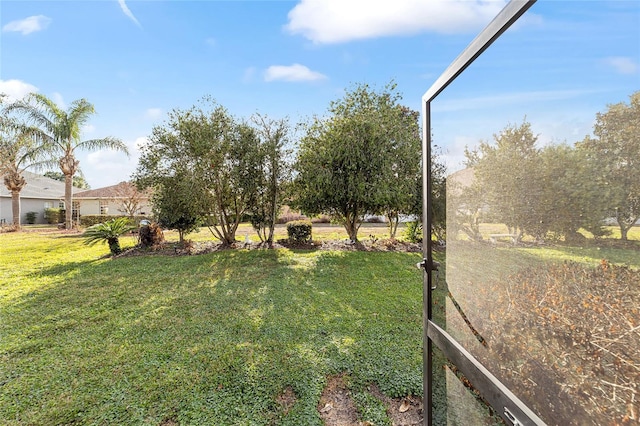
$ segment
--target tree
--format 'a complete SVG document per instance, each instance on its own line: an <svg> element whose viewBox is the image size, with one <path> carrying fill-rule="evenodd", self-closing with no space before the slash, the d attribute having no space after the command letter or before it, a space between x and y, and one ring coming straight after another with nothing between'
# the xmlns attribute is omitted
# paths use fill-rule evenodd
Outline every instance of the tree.
<svg viewBox="0 0 640 426"><path fill-rule="evenodd" d="M432 233L438 241L445 241L446 237L447 181L446 170L446 166L442 160L441 150L436 146L432 149L431 162L431 187L432 189L430 206L432 215ZM423 190L422 173L421 169L414 181L413 196L409 199L410 207L407 213L417 217L420 222L422 222L423 216Z"/></svg>
<svg viewBox="0 0 640 426"><path fill-rule="evenodd" d="M538 238L544 237L547 229L544 215L537 209L540 198L541 185L535 183L539 158L539 151L535 146L537 139L531 129L531 124L525 120L519 125L508 124L499 134L494 134L495 145L483 141L476 150L466 152L468 165L473 166L478 186L473 189L478 194L482 194L489 213L499 221L507 225L511 234L515 234L519 241L526 232Z"/></svg>
<svg viewBox="0 0 640 426"><path fill-rule="evenodd" d="M419 166L419 139L415 114L398 103L401 98L394 83L389 83L382 92L375 92L366 85L359 85L345 94L343 99L331 102L329 109L330 116L325 119L315 118L307 127L296 160L297 175L294 181L295 205L307 214L330 214L342 223L350 239L356 242L359 228L365 215L385 212L393 218L400 212L409 211L409 200L414 194L415 177Z"/></svg>
<svg viewBox="0 0 640 426"><path fill-rule="evenodd" d="M32 124L42 130L42 137L41 142L56 160L65 178L65 204L66 208L65 221L65 227L70 230L72 226L72 195L73 177L79 169L79 162L75 156L76 152L82 150L88 150L111 149L120 151L128 155L128 150L125 144L118 139L111 137L81 141L81 129L95 112L94 106L85 99L74 100L66 111L62 109L53 101L44 95L36 93L31 93L24 98L9 105L6 109L23 113Z"/></svg>
<svg viewBox="0 0 640 426"><path fill-rule="evenodd" d="M146 196L140 191L130 182L121 182L114 187L114 196L113 201L119 204L118 207L118 211L132 218L141 211Z"/></svg>
<svg viewBox="0 0 640 426"><path fill-rule="evenodd" d="M606 204L594 183L593 172L588 163L585 151L577 147L571 147L565 144L545 146L540 152L539 164L536 177L532 177L532 184L540 186L540 197L537 201L536 211L539 217L545 224L548 231L558 236L563 237L566 242L578 242L585 237L578 233L579 228L583 228L589 231L597 238L604 234L602 221L606 216Z"/></svg>
<svg viewBox="0 0 640 426"><path fill-rule="evenodd" d="M199 228L203 223L204 219L201 213L202 209L199 196L197 192L198 184L194 180L194 176L188 172L184 171L179 171L170 178L164 180L156 186L153 194L152 201L154 214L160 226L165 229L173 229L178 231L179 237L179 244L184 246L184 236Z"/></svg>
<svg viewBox="0 0 640 426"><path fill-rule="evenodd" d="M35 141L39 133L38 129L30 127L11 118L3 111L0 117L0 174L3 178L4 184L11 194L12 200L12 217L13 225L19 230L21 225L20 200L20 192L27 183L22 173L29 168L36 168L42 165L45 152Z"/></svg>
<svg viewBox="0 0 640 426"><path fill-rule="evenodd" d="M287 119L273 120L259 114L254 114L253 119L259 139L261 161L259 167L259 180L255 197L249 210L251 224L258 234L261 241L266 243L271 247L273 243L274 231L278 213L282 205L283 195L283 187L290 175L291 169L287 159L291 152L287 147L289 143L289 123Z"/></svg>
<svg viewBox="0 0 640 426"><path fill-rule="evenodd" d="M93 245L99 242L107 242L112 255L116 255L122 252L119 240L119 236L136 228L130 225L129 219L120 217L121 218L116 218L104 223L100 223L87 228L83 234L85 238L84 244L89 245Z"/></svg>
<svg viewBox="0 0 640 426"><path fill-rule="evenodd" d="M84 176L80 170L78 170L76 175L73 176L73 187L83 189L90 189L90 186L86 180ZM65 176L62 172L48 171L44 173L45 177L63 182L65 181Z"/></svg>
<svg viewBox="0 0 640 426"><path fill-rule="evenodd" d="M168 121L165 125L154 127L148 143L142 147L141 157L135 176L136 185L140 190L151 188L158 193L179 184L173 181L184 179L179 194L190 197L189 201L182 202L191 209L190 216L202 219L214 235L225 244L234 244L237 228L253 202L260 177L260 146L255 129L245 123L237 122L225 109L206 96L202 101L203 106L195 106L188 110L175 110L170 113Z"/></svg>
<svg viewBox="0 0 640 426"><path fill-rule="evenodd" d="M597 114L594 129L594 137L586 137L579 145L589 154L589 165L593 172L592 179L598 183L600 196L607 200L612 214L620 228L621 240L627 240L628 231L640 218L640 90L630 95L629 105L623 102L609 105L606 112Z"/></svg>
<svg viewBox="0 0 640 426"><path fill-rule="evenodd" d="M386 136L385 152L381 157L384 161L380 169L384 185L381 211L387 216L390 238L395 238L400 216L409 213L415 203L416 196L415 189L416 179L421 183L421 139L419 125L419 113L400 105L389 105L382 102L378 112L386 122L380 122L383 126L382 130Z"/></svg>

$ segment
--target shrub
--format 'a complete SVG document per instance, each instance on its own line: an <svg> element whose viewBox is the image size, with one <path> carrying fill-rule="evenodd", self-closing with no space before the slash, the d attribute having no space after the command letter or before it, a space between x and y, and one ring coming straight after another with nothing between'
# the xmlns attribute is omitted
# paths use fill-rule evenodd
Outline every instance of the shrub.
<svg viewBox="0 0 640 426"><path fill-rule="evenodd" d="M319 215L319 216L312 218L311 221L313 223L331 223L331 219L330 216L326 215Z"/></svg>
<svg viewBox="0 0 640 426"><path fill-rule="evenodd" d="M27 212L25 215L26 223L29 224L35 224L37 216L37 212Z"/></svg>
<svg viewBox="0 0 640 426"><path fill-rule="evenodd" d="M312 237L312 223L307 220L300 220L298 221L294 221L287 223L287 231L288 237L291 242L307 242L311 241Z"/></svg>
<svg viewBox="0 0 640 426"><path fill-rule="evenodd" d="M550 265L543 269L537 266L524 269L495 283L490 290L497 308L488 312L489 320L483 323L488 341L493 336L508 336L508 340L496 339L486 353L487 359L500 360L505 384L533 402L540 412L553 409L557 419L591 419L594 424L623 425L634 412L630 407L637 398L637 385L640 381L640 371L635 363L640 352L640 340L634 332L639 327L637 301L640 294L637 284L640 279L640 272L624 266L616 266L602 259L600 266L596 268L570 262ZM525 377L532 377L538 385L532 387ZM600 392L604 397L590 398ZM616 397L610 397L614 388ZM605 395L604 390L611 392Z"/></svg>
<svg viewBox="0 0 640 426"><path fill-rule="evenodd" d="M422 223L418 221L412 221L406 223L406 227L403 234L404 238L408 241L412 243L418 243L423 241Z"/></svg>
<svg viewBox="0 0 640 426"><path fill-rule="evenodd" d="M61 220L61 209L57 208L46 208L44 212L44 217L47 224L57 224L62 222L65 220Z"/></svg>
<svg viewBox="0 0 640 426"><path fill-rule="evenodd" d="M83 242L87 245L93 245L99 242L107 242L112 255L120 254L122 250L119 243L119 236L133 229L128 218L124 217L118 217L107 222L94 225L86 229L84 233L85 241Z"/></svg>
<svg viewBox="0 0 640 426"><path fill-rule="evenodd" d="M364 219L365 224L366 223L385 223L385 219L383 217L379 216L369 216Z"/></svg>
<svg viewBox="0 0 640 426"><path fill-rule="evenodd" d="M144 219L148 219L145 217L147 216L139 215L132 217L124 215L82 215L80 218L80 225L87 227L106 222L111 219L120 218L125 218L129 219L132 225L139 225L140 221Z"/></svg>
<svg viewBox="0 0 640 426"><path fill-rule="evenodd" d="M156 223L151 223L146 226L142 226L139 231L139 242L141 246L146 248L150 247L154 247L160 245L164 240L164 236L161 227Z"/></svg>

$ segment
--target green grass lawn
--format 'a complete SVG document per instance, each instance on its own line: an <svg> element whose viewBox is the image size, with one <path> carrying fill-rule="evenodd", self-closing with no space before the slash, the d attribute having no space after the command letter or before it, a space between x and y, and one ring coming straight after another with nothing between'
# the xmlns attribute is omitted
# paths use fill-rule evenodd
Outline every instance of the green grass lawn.
<svg viewBox="0 0 640 426"><path fill-rule="evenodd" d="M421 274L413 267L421 255L404 253L267 250L234 250L195 256L169 257L162 256L106 258L107 246L86 247L78 234L25 232L0 234L0 423L9 425L100 424L293 424L322 424L316 408L327 376L345 372L356 403L378 424L384 424L384 408L366 393L367 386L374 382L389 397L422 393L421 318ZM276 401L287 389L295 395L296 403L288 411ZM123 247L134 245L134 238L124 238Z"/></svg>

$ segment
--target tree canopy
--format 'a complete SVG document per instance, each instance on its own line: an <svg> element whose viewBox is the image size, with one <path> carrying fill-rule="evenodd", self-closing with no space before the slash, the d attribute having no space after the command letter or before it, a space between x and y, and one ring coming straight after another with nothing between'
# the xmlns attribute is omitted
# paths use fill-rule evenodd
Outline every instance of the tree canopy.
<svg viewBox="0 0 640 426"><path fill-rule="evenodd" d="M468 166L473 167L474 183L466 188L451 188L453 206L449 210L454 228L465 231L472 239L481 238L477 225L480 214L487 220L507 224L510 232L520 238L526 233L541 241L550 237L562 237L566 242L585 238L577 232L582 228L598 238L609 232L603 227L605 220L613 218L619 226L622 240L626 240L628 231L640 218L640 107L640 91L631 95L631 102L609 105L606 112L597 114L593 134L572 146L565 144L552 144L536 148L537 137L533 134L530 123L525 120L519 125L508 125L498 134L494 135L493 143L481 142L477 149L466 152Z"/></svg>
<svg viewBox="0 0 640 426"><path fill-rule="evenodd" d="M323 213L331 215L342 223L350 239L356 242L359 227L365 215L384 213L397 222L399 212L409 212L415 192L416 178L420 169L420 138L416 113L399 104L401 97L394 84L390 83L381 91L374 91L367 85L357 85L342 98L331 103L328 118L315 118L307 127L298 151L295 168L297 175L294 181L295 203L303 212L313 215Z"/></svg>
<svg viewBox="0 0 640 426"><path fill-rule="evenodd" d="M208 225L214 235L227 245L235 242L235 234L238 226L251 207L260 179L261 158L257 133L251 126L232 117L227 110L209 97L204 97L200 104L186 110L176 109L170 113L167 123L154 128L147 144L142 147L140 161L134 177L138 189L153 188L155 209L173 208L173 203L158 203L158 200L174 199L179 194L189 199L182 201L184 215L195 218ZM171 195L172 188L181 188ZM161 216L172 212L160 212Z"/></svg>
<svg viewBox="0 0 640 426"><path fill-rule="evenodd" d="M628 231L640 218L640 90L630 95L630 102L608 105L607 111L597 114L594 129L594 136L585 138L579 145L586 151L592 173L592 178L598 185L598 192L601 197L607 200L611 216L615 218L621 232L621 239L626 241Z"/></svg>

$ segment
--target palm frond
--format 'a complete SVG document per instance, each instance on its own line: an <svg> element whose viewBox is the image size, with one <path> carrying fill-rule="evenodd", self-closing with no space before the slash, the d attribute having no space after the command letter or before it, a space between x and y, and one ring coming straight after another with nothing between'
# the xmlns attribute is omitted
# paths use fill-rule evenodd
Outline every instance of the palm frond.
<svg viewBox="0 0 640 426"><path fill-rule="evenodd" d="M55 130L55 124L57 120L64 112L51 100L42 94L32 93L19 100L14 102L6 106L4 110L8 113L16 112L25 116L26 120L50 135L53 138Z"/></svg>
<svg viewBox="0 0 640 426"><path fill-rule="evenodd" d="M129 219L121 217L106 222L97 224L87 228L83 234L84 240L84 244L89 245L93 245L100 242L106 242L111 238L116 238L129 231L135 229L135 227L131 225Z"/></svg>
<svg viewBox="0 0 640 426"><path fill-rule="evenodd" d="M93 105L85 99L85 98L73 101L67 111L68 121L77 125L79 129L86 123L91 115L95 114L95 109Z"/></svg>
<svg viewBox="0 0 640 426"><path fill-rule="evenodd" d="M102 149L109 149L122 152L128 156L129 156L129 151L127 146L120 139L112 137L104 137L106 138L88 140L80 142L76 146L76 148L81 149L91 150Z"/></svg>

